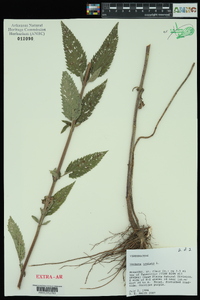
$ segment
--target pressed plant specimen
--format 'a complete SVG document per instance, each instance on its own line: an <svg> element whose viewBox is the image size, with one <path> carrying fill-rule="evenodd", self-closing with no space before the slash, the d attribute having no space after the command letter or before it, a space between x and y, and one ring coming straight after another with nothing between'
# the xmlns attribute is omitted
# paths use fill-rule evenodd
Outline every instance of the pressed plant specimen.
<svg viewBox="0 0 200 300"><path fill-rule="evenodd" d="M175 92L166 107L156 124L151 134L147 136L136 136L137 123L138 111L143 108L144 104L142 97L144 90L144 84L150 53L151 45L146 46L146 48L144 63L140 84L132 89L137 91L137 95L135 105L133 116L132 129L128 162L126 190L126 200L129 225L125 231L111 236L94 245L96 246L103 242L117 238L116 246L108 250L85 256L58 262L46 263L34 265L34 266L38 266L52 264L65 264L61 267L74 266L90 265L90 268L87 274L85 282L86 283L91 272L97 264L108 263L114 262L115 264L113 268L109 271L110 275L104 279L107 283L94 287L88 289L100 288L108 284L116 278L121 271L124 273L126 269L126 250L130 249L146 249L151 247L151 228L149 225L145 226L141 226L134 208L133 195L133 176L136 146L141 139L146 139L151 138L155 134L160 123L170 106L177 94L189 77L193 69L195 64L193 63L187 75ZM75 261L79 261L84 260L80 263L74 264Z"/></svg>
<svg viewBox="0 0 200 300"><path fill-rule="evenodd" d="M67 70L62 73L61 86L60 90L61 92L63 115L67 118L63 121L65 124L62 133L69 129L68 137L57 167L50 171L52 177L52 181L49 192L42 200L43 207L40 209L40 217L31 216L37 224L37 228L31 245L27 254L25 254L25 245L22 234L18 226L11 216L8 221L8 229L13 239L19 260L20 271L20 275L17 287L20 288L26 271L26 268L42 227L50 222L50 220L45 220L45 218L55 213L65 201L75 183L75 181L55 193L54 192L58 180L67 175L71 178L75 179L87 173L97 165L108 151L97 152L90 154L70 162L64 172L61 170L71 141L74 130L89 118L93 112L101 97L106 86L107 80L94 88L84 95L85 89L88 83L94 81L105 74L109 68L113 60L117 46L118 40L118 22L113 28L89 63L87 61L86 54L81 44L68 27L61 21L62 37ZM80 93L74 82L73 78L69 72L79 77L81 82Z"/></svg>

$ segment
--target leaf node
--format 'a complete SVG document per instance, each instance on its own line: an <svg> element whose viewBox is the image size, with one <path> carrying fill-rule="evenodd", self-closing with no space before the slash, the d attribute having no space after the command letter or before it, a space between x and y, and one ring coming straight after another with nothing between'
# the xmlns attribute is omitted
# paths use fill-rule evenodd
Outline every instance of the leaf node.
<svg viewBox="0 0 200 300"><path fill-rule="evenodd" d="M49 215L51 215L59 209L60 207L65 201L73 186L75 182L73 182L73 183L63 188L59 191L53 196L53 200L52 204L48 209L46 216Z"/></svg>

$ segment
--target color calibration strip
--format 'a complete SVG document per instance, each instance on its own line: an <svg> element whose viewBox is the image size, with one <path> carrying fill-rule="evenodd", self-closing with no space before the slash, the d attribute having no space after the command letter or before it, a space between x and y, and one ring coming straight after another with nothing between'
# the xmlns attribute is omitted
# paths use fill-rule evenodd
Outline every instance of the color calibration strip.
<svg viewBox="0 0 200 300"><path fill-rule="evenodd" d="M100 15L100 4L87 4L86 13L88 15Z"/></svg>

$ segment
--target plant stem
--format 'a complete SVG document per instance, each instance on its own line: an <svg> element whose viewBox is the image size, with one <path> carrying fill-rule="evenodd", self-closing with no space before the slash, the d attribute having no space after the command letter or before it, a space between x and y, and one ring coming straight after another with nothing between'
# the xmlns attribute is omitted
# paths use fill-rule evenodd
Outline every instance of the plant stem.
<svg viewBox="0 0 200 300"><path fill-rule="evenodd" d="M69 134L65 146L63 150L63 152L60 159L58 166L56 170L57 174L60 174L61 168L63 164L68 148L72 137L72 135L74 131L76 125L76 121L72 121ZM56 181L59 179L54 179L48 195L49 199L51 197L55 187L56 183Z"/></svg>
<svg viewBox="0 0 200 300"><path fill-rule="evenodd" d="M47 197L47 201L44 203L44 207L41 211L41 216L39 221L38 224L35 235L29 250L22 268L18 284L18 288L20 288L25 272L29 259L33 250L39 234L45 217L47 212L47 208L50 200L52 196L57 180L55 180L53 179L51 187L49 193ZM73 121L71 126L70 130L64 149L58 165L58 168L56 169L59 174L60 171L65 157L67 152L75 126L75 121Z"/></svg>
<svg viewBox="0 0 200 300"><path fill-rule="evenodd" d="M21 267L21 272L18 283L17 287L20 289L23 278L25 275L25 271L30 257L34 247L37 240L38 236L39 235L43 220L44 220L45 215L43 214L42 213L37 227L37 229L35 235L29 250L24 263L22 269Z"/></svg>
<svg viewBox="0 0 200 300"><path fill-rule="evenodd" d="M82 84L82 88L80 93L80 97L82 98L84 90L87 84L90 74L91 66L91 62L90 62L87 67L84 78Z"/></svg>
<svg viewBox="0 0 200 300"><path fill-rule="evenodd" d="M48 195L45 199L44 207L41 211L41 216L38 222L38 225L31 245L23 265L21 269L21 271L17 287L20 289L23 278L25 275L25 271L29 260L37 240L43 223L45 217L48 209L49 205L51 205L53 192L57 181L60 177L57 178L53 177L52 185L51 186ZM59 175L62 166L72 137L74 130L76 126L76 120L73 120L71 124L70 131L64 148L57 168L55 172ZM84 79L82 84L82 88L80 93L80 97L82 98L90 73L91 63L89 63L86 70Z"/></svg>
<svg viewBox="0 0 200 300"><path fill-rule="evenodd" d="M134 153L136 134L136 130L137 118L138 110L141 109L144 104L141 97L144 90L143 86L147 68L149 56L150 49L150 45L146 46L146 51L143 70L141 78L139 87L136 88L138 92L137 95L134 112L133 120L132 133L130 147L129 155L128 168L127 178L126 197L127 207L129 220L131 225L133 229L139 229L139 222L136 214L134 209L133 200L133 194L132 190L133 178L134 158Z"/></svg>
<svg viewBox="0 0 200 300"><path fill-rule="evenodd" d="M138 137L138 138L135 143L134 147L134 151L135 150L137 143L138 145L139 140L143 139L147 139L150 138L156 133L158 126L160 123L165 114L172 103L177 94L189 77L190 76L195 65L195 63L193 63L188 74L181 84L180 85L176 91L173 95L171 99L167 105L165 109L157 122L153 131L149 136L142 136Z"/></svg>
<svg viewBox="0 0 200 300"><path fill-rule="evenodd" d="M191 74L193 69L195 65L195 63L193 63L188 74L187 75L173 95L171 99L162 114L157 122L153 131L149 136L141 136L136 139L136 129L137 117L138 109L142 108L144 104L142 100L141 96L144 90L143 87L148 61L150 48L150 44L146 48L146 52L145 59L142 76L141 78L140 85L137 89L138 92L135 106L133 122L133 127L132 132L130 149L129 158L128 168L127 183L127 192L126 197L128 213L129 220L131 225L133 229L137 229L136 230L140 228L138 219L134 209L133 203L132 188L133 175L134 161L134 155L136 146L141 139L146 139L150 138L155 134L158 127L162 119L173 101L179 91L185 83Z"/></svg>

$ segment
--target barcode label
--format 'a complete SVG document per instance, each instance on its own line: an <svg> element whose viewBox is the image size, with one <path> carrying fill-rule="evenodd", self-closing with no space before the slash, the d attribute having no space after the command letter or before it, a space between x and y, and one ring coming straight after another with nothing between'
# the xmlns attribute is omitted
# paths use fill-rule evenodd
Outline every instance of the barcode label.
<svg viewBox="0 0 200 300"><path fill-rule="evenodd" d="M46 294L50 295L48 294L55 295L62 295L64 294L63 289L63 287L62 286L50 285L33 285L32 288L32 292L35 294Z"/></svg>

